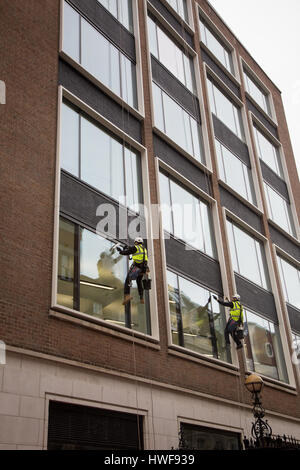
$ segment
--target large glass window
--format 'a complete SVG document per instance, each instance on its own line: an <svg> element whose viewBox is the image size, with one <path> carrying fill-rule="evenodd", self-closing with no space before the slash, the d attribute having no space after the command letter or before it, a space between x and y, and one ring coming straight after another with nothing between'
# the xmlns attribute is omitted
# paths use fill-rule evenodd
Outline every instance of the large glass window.
<svg viewBox="0 0 300 470"><path fill-rule="evenodd" d="M261 158L278 176L283 177L283 172L279 152L278 148L274 145L254 126L254 132L256 141L256 145L259 158Z"/></svg>
<svg viewBox="0 0 300 470"><path fill-rule="evenodd" d="M300 334L294 333L292 333L293 343L294 355L293 360L294 361L292 362L299 366L298 367L300 370Z"/></svg>
<svg viewBox="0 0 300 470"><path fill-rule="evenodd" d="M300 270L295 266L285 260L281 257L277 256L281 280L286 302L290 303L292 305L300 310Z"/></svg>
<svg viewBox="0 0 300 470"><path fill-rule="evenodd" d="M140 155L131 148L125 146L110 134L101 128L94 124L88 119L65 103L62 103L61 160L61 168L66 170L111 197L117 200L122 197L128 207L138 212L137 205L143 203L142 188L141 165Z"/></svg>
<svg viewBox="0 0 300 470"><path fill-rule="evenodd" d="M79 63L90 73L116 94L124 99L131 106L137 108L137 90L135 65L120 51L110 42L95 28L75 11L66 1L64 4L64 15L63 50L74 60Z"/></svg>
<svg viewBox="0 0 300 470"><path fill-rule="evenodd" d="M246 309L244 309L245 315L244 331L245 335L246 351L247 365L249 370L256 372L275 379L287 382L287 375L278 325Z"/></svg>
<svg viewBox="0 0 300 470"><path fill-rule="evenodd" d="M58 280L57 303L106 321L113 324L125 326L144 333L150 333L148 293L146 293L146 304L140 304L136 285L132 286L131 291L132 299L130 308L122 306L124 287L124 283L128 269L128 262L127 257L120 255L114 248L114 242L61 218L60 222L58 266Z"/></svg>
<svg viewBox="0 0 300 470"><path fill-rule="evenodd" d="M166 0L179 15L188 23L188 14L186 0Z"/></svg>
<svg viewBox="0 0 300 470"><path fill-rule="evenodd" d="M259 241L234 224L229 220L227 220L229 243L232 262L234 271L238 273L244 277L266 289L270 289L270 283L268 273L265 253L263 243Z"/></svg>
<svg viewBox="0 0 300 470"><path fill-rule="evenodd" d="M181 433L181 450L188 449L206 451L239 450L241 449L241 434L229 432L223 430L203 427L188 423L181 423L180 427Z"/></svg>
<svg viewBox="0 0 300 470"><path fill-rule="evenodd" d="M241 139L244 139L244 133L243 126L242 122L241 109L235 105L232 101L223 94L217 86L213 84L212 80L208 80L208 91L211 110L225 125Z"/></svg>
<svg viewBox="0 0 300 470"><path fill-rule="evenodd" d="M285 199L276 191L268 184L264 181L264 185L270 218L291 235L295 235L294 227L290 205L286 199Z"/></svg>
<svg viewBox="0 0 300 470"><path fill-rule="evenodd" d="M250 95L263 110L271 117L271 113L269 99L268 95L262 89L250 76L244 69L244 75L246 90Z"/></svg>
<svg viewBox="0 0 300 470"><path fill-rule="evenodd" d="M189 114L168 95L152 81L155 126L163 132L182 148L198 160L204 163L204 153L202 149L202 139L200 126L194 118Z"/></svg>
<svg viewBox="0 0 300 470"><path fill-rule="evenodd" d="M124 26L131 32L133 32L133 25L132 4L132 0L97 0L116 18L117 18L120 23Z"/></svg>
<svg viewBox="0 0 300 470"><path fill-rule="evenodd" d="M149 41L150 47L150 52L179 80L191 91L195 93L195 82L193 62L192 58L184 53L154 21L148 16Z"/></svg>
<svg viewBox="0 0 300 470"><path fill-rule="evenodd" d="M210 210L208 204L197 197L164 174L160 172L160 188L163 228L177 238L183 240L188 244L197 249L213 257L216 257L216 252Z"/></svg>
<svg viewBox="0 0 300 470"><path fill-rule="evenodd" d="M215 138L216 149L219 167L220 178L224 181L238 193L251 203L256 205L256 201L251 173L251 169L245 164L233 153L216 139Z"/></svg>
<svg viewBox="0 0 300 470"><path fill-rule="evenodd" d="M200 26L201 40L207 47L217 58L224 66L228 71L234 74L234 69L233 65L232 54L228 47L226 47L216 35L209 27L205 21L200 16Z"/></svg>
<svg viewBox="0 0 300 470"><path fill-rule="evenodd" d="M181 346L209 357L213 357L231 363L231 359L225 345L224 330L226 322L224 308L213 299L208 303L211 293L207 289L172 272L167 271L171 329L173 344Z"/></svg>

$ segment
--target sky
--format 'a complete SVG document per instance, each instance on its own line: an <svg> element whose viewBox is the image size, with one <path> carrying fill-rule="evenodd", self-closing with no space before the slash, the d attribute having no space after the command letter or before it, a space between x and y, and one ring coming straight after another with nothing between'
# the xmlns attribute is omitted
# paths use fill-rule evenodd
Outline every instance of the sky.
<svg viewBox="0 0 300 470"><path fill-rule="evenodd" d="M300 172L300 0L209 0L209 2L231 29L235 35L270 78L281 91L289 131L299 176Z"/></svg>

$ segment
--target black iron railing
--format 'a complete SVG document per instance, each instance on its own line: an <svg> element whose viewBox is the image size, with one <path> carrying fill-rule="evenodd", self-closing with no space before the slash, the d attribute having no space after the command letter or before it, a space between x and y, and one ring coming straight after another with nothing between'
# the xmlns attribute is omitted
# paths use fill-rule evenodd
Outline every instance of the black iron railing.
<svg viewBox="0 0 300 470"><path fill-rule="evenodd" d="M251 450L270 449L277 450L275 449L282 450L300 450L300 440L295 439L294 437L290 436L282 435L284 436L270 434L272 435L260 437L247 439L245 436L244 440L244 444L245 450Z"/></svg>

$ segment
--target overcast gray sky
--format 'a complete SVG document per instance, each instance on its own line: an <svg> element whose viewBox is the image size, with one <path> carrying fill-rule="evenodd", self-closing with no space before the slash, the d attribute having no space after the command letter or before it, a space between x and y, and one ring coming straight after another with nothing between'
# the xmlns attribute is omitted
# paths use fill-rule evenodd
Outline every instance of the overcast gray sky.
<svg viewBox="0 0 300 470"><path fill-rule="evenodd" d="M282 97L294 153L298 170L300 176L300 0L209 0L210 3L223 19L257 62L282 92Z"/></svg>

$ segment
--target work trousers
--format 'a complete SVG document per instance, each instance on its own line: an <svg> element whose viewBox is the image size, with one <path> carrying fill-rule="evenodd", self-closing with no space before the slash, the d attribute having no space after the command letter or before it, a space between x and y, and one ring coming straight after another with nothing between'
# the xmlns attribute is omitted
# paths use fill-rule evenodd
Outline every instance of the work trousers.
<svg viewBox="0 0 300 470"><path fill-rule="evenodd" d="M241 346L242 344L240 340L237 335L237 331L239 324L239 322L234 321L231 317L227 322L224 333L225 337L226 344L230 344L229 334L230 335L231 335L233 339L237 346Z"/></svg>
<svg viewBox="0 0 300 470"><path fill-rule="evenodd" d="M124 295L126 295L130 294L131 281L136 280L137 285L140 298L144 297L143 296L143 292L144 292L142 281L144 273L143 264L140 268L137 264L133 263L130 267L127 276L125 280L124 289Z"/></svg>

